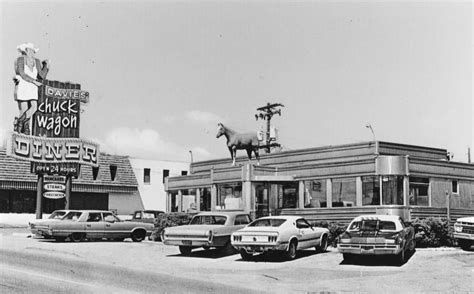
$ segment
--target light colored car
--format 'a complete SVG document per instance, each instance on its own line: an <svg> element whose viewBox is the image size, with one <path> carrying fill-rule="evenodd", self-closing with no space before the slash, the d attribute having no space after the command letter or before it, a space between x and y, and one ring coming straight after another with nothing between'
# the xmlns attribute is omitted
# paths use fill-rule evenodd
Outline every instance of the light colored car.
<svg viewBox="0 0 474 294"><path fill-rule="evenodd" d="M319 252L325 252L327 248L327 242L329 234L329 230L325 228L314 227L309 224L307 220L300 216L274 216L270 217L265 217L257 219L246 227L232 234L232 245L240 252L242 259L247 260L251 259L255 254L259 254L270 251L279 251L291 260L295 258L297 250L310 248L314 248Z"/></svg>
<svg viewBox="0 0 474 294"><path fill-rule="evenodd" d="M162 239L164 244L178 246L182 255L189 255L192 249L202 247L206 249L213 247L222 249L226 253L232 253L234 250L230 242L230 237L233 232L240 229L249 224L251 220L249 215L241 211L212 211L208 212L202 212L194 216L188 225L164 228Z"/></svg>
<svg viewBox="0 0 474 294"><path fill-rule="evenodd" d="M29 226L31 231L33 235L37 235L37 230L34 228L37 226L43 223L48 222L52 220L58 220L62 219L62 217L70 211L68 210L56 210L51 213L51 215L46 219L40 219L33 221L29 222Z"/></svg>
<svg viewBox="0 0 474 294"><path fill-rule="evenodd" d="M338 249L343 255L344 260L349 260L358 255L392 255L396 257L399 264L404 264L407 251L413 252L415 248L414 229L404 223L400 216L392 215L361 215L352 220L345 232L339 236Z"/></svg>
<svg viewBox="0 0 474 294"><path fill-rule="evenodd" d="M457 241L460 247L464 250L469 250L472 245L474 245L474 217L466 217L462 218L458 218L455 224L454 225L454 237Z"/></svg>
<svg viewBox="0 0 474 294"><path fill-rule="evenodd" d="M92 210L71 210L59 221L51 220L42 222L34 226L35 233L47 238L52 238L58 241L64 241L67 237L72 241L78 242L89 238L89 240L107 238L122 241L126 238L130 238L135 242L140 242L150 235L154 227L152 224L132 222L128 221L122 221L110 211Z"/></svg>

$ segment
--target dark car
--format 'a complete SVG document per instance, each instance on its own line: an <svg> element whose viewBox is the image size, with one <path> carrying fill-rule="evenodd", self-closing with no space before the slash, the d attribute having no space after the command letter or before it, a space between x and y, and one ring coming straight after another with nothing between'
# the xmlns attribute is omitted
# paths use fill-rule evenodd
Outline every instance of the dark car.
<svg viewBox="0 0 474 294"><path fill-rule="evenodd" d="M133 215L131 220L135 222L152 223L154 223L156 219L157 219L159 215L164 213L163 211L155 210L137 210L139 211L135 211Z"/></svg>
<svg viewBox="0 0 474 294"><path fill-rule="evenodd" d="M396 257L398 264L403 264L406 259L406 253L415 251L415 244L414 231L413 227L407 226L399 216L391 215L363 215L353 219L344 233L339 236L338 249L343 255L344 260L349 260L356 256L379 255L392 255Z"/></svg>

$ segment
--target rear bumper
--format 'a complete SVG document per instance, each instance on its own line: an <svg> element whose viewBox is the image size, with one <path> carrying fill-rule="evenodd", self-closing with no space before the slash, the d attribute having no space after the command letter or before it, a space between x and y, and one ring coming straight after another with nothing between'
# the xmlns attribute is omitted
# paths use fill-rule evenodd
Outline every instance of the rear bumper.
<svg viewBox="0 0 474 294"><path fill-rule="evenodd" d="M233 247L237 249L239 251L244 250L248 253L251 254L262 253L270 251L276 251L287 250L287 247L288 243L274 243L276 244L254 243L249 244L243 243L232 243Z"/></svg>
<svg viewBox="0 0 474 294"><path fill-rule="evenodd" d="M462 233L457 233L455 232L453 236L455 237L453 238L459 239L474 240L474 234Z"/></svg>
<svg viewBox="0 0 474 294"><path fill-rule="evenodd" d="M201 247L213 247L215 246L212 241L210 241L207 239L170 239L168 238L163 241L163 244L168 245L180 246Z"/></svg>
<svg viewBox="0 0 474 294"><path fill-rule="evenodd" d="M361 255L396 255L400 253L402 249L399 245L381 245L379 244L375 245L371 245L363 244L365 245L355 244L338 244L337 248L340 253L344 253Z"/></svg>

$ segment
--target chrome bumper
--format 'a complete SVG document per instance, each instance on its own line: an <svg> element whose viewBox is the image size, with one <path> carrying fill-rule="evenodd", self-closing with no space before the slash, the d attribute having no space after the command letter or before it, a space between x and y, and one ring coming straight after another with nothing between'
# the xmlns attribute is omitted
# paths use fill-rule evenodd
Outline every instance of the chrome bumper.
<svg viewBox="0 0 474 294"><path fill-rule="evenodd" d="M402 250L399 245L384 245L380 244L374 245L363 244L365 245L355 244L338 244L337 248L340 253L345 253L363 255L395 255L399 254Z"/></svg>
<svg viewBox="0 0 474 294"><path fill-rule="evenodd" d="M288 243L277 243L273 244L255 243L232 243L233 247L237 249L238 251L243 250L250 254L267 252L268 251L276 251L287 250Z"/></svg>
<svg viewBox="0 0 474 294"><path fill-rule="evenodd" d="M462 233L457 233L455 232L453 236L455 237L453 238L459 239L474 240L474 234Z"/></svg>

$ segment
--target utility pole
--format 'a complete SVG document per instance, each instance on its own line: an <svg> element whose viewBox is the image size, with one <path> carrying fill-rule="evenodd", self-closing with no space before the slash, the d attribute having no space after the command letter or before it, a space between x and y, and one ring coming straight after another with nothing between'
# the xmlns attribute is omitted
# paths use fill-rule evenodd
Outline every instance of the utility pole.
<svg viewBox="0 0 474 294"><path fill-rule="evenodd" d="M268 102L266 106L264 106L257 108L257 112L258 110L260 112L256 114L255 115L256 120L261 119L266 120L267 122L266 139L266 145L261 147L264 147L267 153L271 153L270 152L271 147L278 147L281 145L277 143L272 143L273 139L270 137L271 121L273 115L277 113L280 117L281 115L281 108L278 107L283 107L285 106L279 103L274 103L272 104Z"/></svg>

